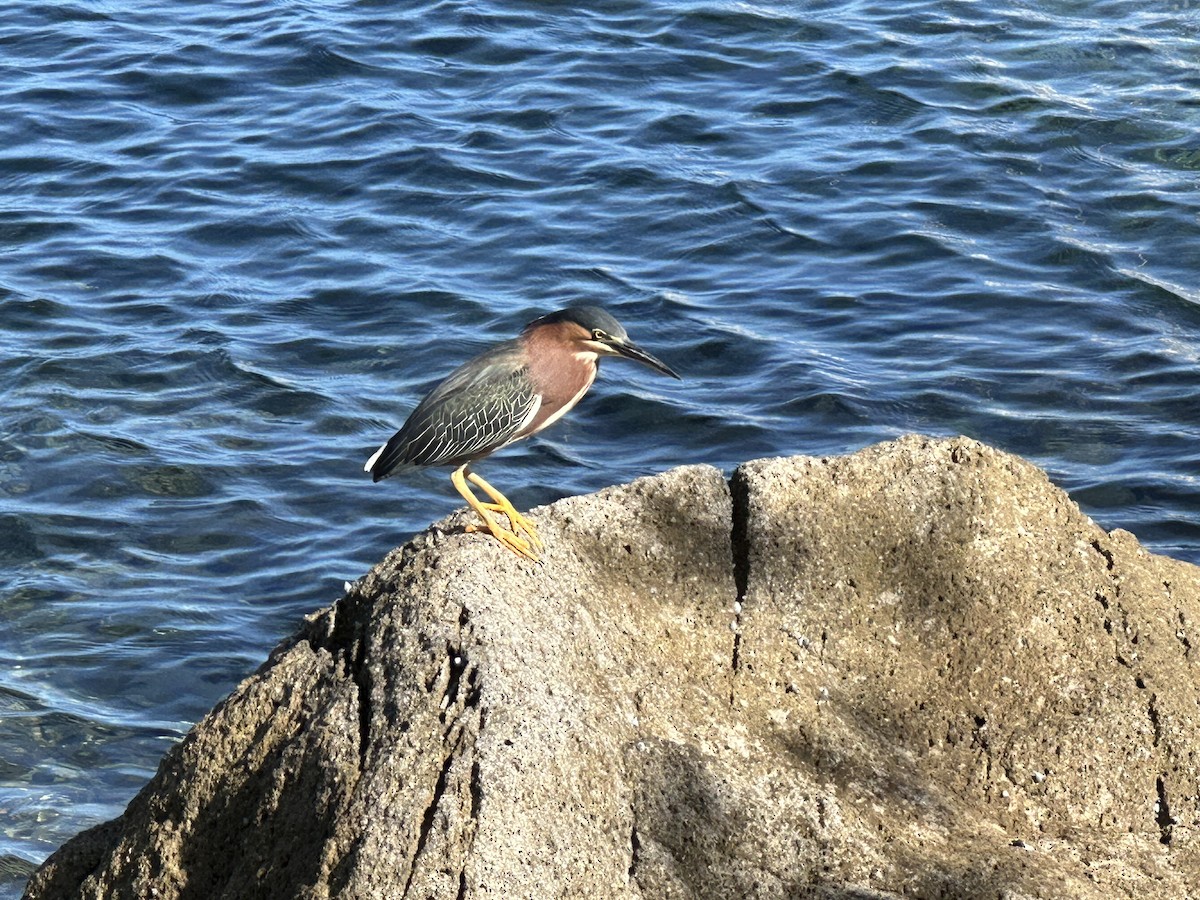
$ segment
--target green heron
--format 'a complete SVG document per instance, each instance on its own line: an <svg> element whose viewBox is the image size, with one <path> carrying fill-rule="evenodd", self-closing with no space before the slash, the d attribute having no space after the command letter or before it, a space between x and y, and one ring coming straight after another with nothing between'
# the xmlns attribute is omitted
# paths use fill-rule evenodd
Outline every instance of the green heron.
<svg viewBox="0 0 1200 900"><path fill-rule="evenodd" d="M665 375L680 378L671 368L630 341L624 328L607 312L594 306L575 306L543 316L529 323L518 338L497 344L455 370L421 401L398 432L370 457L365 466L375 482L398 472L434 466L455 466L450 479L459 493L484 521L482 528L519 555L536 560L543 545L531 521L516 510L508 499L470 468L471 464L510 444L530 436L553 424L578 403L595 380L600 356L617 356L635 360ZM493 502L481 503L468 486L468 481L483 490ZM505 530L492 514L504 513L511 526ZM468 526L469 531L481 530L479 526Z"/></svg>

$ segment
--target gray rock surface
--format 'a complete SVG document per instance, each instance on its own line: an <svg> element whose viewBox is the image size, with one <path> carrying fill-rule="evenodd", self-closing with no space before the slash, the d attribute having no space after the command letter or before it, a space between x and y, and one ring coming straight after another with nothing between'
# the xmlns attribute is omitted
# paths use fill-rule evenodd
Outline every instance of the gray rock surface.
<svg viewBox="0 0 1200 900"><path fill-rule="evenodd" d="M522 561L484 536L457 532L466 516L453 516L387 557L333 607L315 615L166 756L158 773L120 818L69 841L32 878L26 897L165 898L611 898L1181 898L1200 892L1196 718L1200 707L1192 642L1200 639L1200 569L1143 551L1131 534L1100 530L1034 466L973 441L908 437L845 457L762 460L742 465L728 482L712 467L691 466L540 509L534 516L548 547L541 566Z"/></svg>

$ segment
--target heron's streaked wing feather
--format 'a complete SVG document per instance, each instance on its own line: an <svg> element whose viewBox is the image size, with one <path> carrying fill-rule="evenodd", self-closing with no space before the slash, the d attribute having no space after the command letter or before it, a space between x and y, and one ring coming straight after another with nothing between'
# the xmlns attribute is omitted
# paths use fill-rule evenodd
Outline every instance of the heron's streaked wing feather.
<svg viewBox="0 0 1200 900"><path fill-rule="evenodd" d="M375 456L370 469L376 482L402 467L421 466L458 465L484 456L509 442L540 404L529 380L520 346L514 341L498 345L457 370L435 388L417 407L402 427Z"/></svg>

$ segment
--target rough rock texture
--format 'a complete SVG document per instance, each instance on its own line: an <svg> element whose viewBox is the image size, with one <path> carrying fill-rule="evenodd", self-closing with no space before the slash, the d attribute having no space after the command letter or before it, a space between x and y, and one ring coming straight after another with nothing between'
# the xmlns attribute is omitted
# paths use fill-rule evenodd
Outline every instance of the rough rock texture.
<svg viewBox="0 0 1200 900"><path fill-rule="evenodd" d="M29 884L28 898L399 898L568 897L611 898L1178 898L1200 893L1197 671L1190 647L1200 615L1200 569L1142 551L1131 534L1101 531L1032 465L969 440L909 437L843 458L762 460L741 466L728 484L714 468L688 467L540 509L535 516L548 548L542 567L521 561L483 536L454 533L455 516L390 555L333 607L315 616L179 744L121 818L80 835L51 857Z"/></svg>

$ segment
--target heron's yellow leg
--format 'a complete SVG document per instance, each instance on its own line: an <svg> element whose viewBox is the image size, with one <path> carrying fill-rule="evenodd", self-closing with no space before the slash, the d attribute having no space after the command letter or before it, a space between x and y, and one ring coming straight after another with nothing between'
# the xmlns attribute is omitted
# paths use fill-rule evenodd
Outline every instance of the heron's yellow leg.
<svg viewBox="0 0 1200 900"><path fill-rule="evenodd" d="M476 473L468 471L466 475L467 479L487 493L495 502L490 504L486 503L480 504L491 511L504 513L508 518L514 532L520 532L522 536L527 536L528 542L538 549L545 548L531 520L516 510L508 499L498 490Z"/></svg>
<svg viewBox="0 0 1200 900"><path fill-rule="evenodd" d="M484 522L484 527L474 526L467 526L467 531L486 530L504 546L518 555L537 561L538 557L530 543L513 532L500 526L485 505L478 500L468 486L464 474L466 466L460 466L451 475L451 480L458 492L477 513Z"/></svg>

